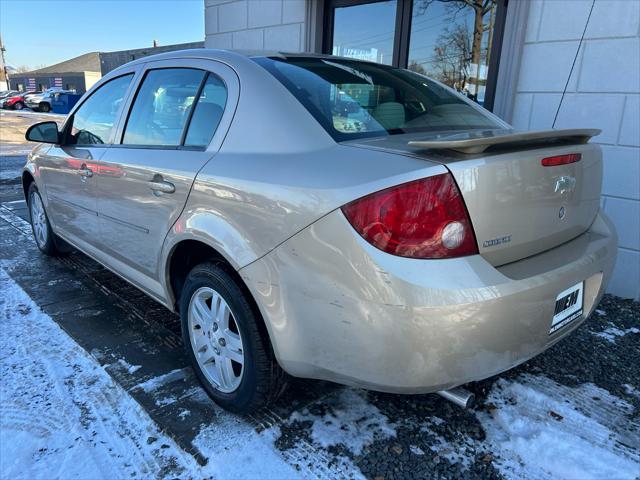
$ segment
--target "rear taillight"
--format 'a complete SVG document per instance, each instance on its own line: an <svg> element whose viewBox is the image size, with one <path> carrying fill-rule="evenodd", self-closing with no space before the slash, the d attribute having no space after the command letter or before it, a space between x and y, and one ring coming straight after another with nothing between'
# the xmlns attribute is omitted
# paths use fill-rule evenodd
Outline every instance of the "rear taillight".
<svg viewBox="0 0 640 480"><path fill-rule="evenodd" d="M342 207L342 211L355 230L366 240L374 246L388 253L404 257L419 258L447 258L478 254L475 237L468 214L460 193L451 175L447 173L403 184L374 193L354 201Z"/></svg>
<svg viewBox="0 0 640 480"><path fill-rule="evenodd" d="M572 154L568 154L549 157L543 158L540 163L544 166L555 166L568 164L577 162L581 160L581 153L574 153Z"/></svg>

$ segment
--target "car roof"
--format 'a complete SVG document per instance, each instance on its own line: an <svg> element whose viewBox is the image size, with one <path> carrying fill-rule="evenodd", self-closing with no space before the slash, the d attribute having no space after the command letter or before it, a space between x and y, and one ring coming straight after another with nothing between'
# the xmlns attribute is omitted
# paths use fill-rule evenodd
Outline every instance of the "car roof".
<svg viewBox="0 0 640 480"><path fill-rule="evenodd" d="M228 50L218 49L196 48L166 52L139 58L130 62L113 71L116 71L126 66L141 64L151 61L194 58L218 60L232 65L238 62L244 62L252 58L266 57L286 59L291 58L323 58L335 60L338 59L371 63L370 61L344 57L340 57L332 55L306 52L293 52L262 50Z"/></svg>

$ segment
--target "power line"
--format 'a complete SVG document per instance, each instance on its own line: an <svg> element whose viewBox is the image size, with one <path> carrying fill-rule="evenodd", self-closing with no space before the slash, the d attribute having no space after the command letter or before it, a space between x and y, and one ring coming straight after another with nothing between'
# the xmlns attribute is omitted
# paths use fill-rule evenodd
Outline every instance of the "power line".
<svg viewBox="0 0 640 480"><path fill-rule="evenodd" d="M554 119L552 126L553 129L556 123L563 100L576 63L576 61L583 43L584 38L595 3L595 0L593 0L585 25L573 62L559 103Z"/></svg>

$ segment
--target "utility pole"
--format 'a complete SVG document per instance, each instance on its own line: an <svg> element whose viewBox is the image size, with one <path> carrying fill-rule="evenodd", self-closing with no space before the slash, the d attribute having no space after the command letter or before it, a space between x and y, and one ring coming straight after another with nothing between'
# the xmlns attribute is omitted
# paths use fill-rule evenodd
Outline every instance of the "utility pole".
<svg viewBox="0 0 640 480"><path fill-rule="evenodd" d="M5 49L2 38L0 33L0 70L1 68L0 75L0 83L3 82L6 84L6 88L9 89L9 78L5 60Z"/></svg>

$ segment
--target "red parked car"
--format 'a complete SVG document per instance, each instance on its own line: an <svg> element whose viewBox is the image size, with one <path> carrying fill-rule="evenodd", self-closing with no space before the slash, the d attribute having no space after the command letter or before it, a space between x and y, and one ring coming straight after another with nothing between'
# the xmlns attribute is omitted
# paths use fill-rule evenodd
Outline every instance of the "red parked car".
<svg viewBox="0 0 640 480"><path fill-rule="evenodd" d="M7 109L22 110L25 106L25 97L29 95L37 93L38 92L19 92L2 100L2 108Z"/></svg>

